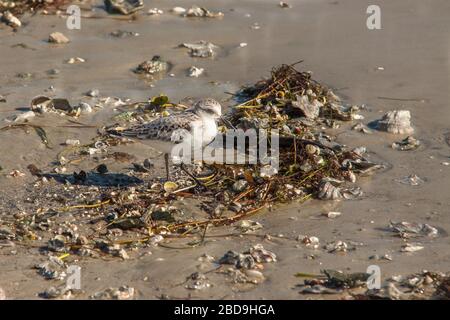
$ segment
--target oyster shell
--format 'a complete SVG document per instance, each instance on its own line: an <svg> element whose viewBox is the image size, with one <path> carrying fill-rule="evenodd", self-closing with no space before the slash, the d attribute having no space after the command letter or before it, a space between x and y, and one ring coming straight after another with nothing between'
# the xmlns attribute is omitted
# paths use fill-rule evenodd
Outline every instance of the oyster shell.
<svg viewBox="0 0 450 320"><path fill-rule="evenodd" d="M183 43L179 46L190 49L190 55L193 57L199 57L204 58L211 57L215 56L216 52L217 46L212 43L202 40L195 43Z"/></svg>
<svg viewBox="0 0 450 320"><path fill-rule="evenodd" d="M319 199L328 200L336 200L344 198L339 187L335 186L329 181L324 179L321 183L319 187L319 192L318 197Z"/></svg>
<svg viewBox="0 0 450 320"><path fill-rule="evenodd" d="M128 15L133 13L143 8L144 4L142 0L104 0L104 4L107 12L110 13L117 13L125 15Z"/></svg>
<svg viewBox="0 0 450 320"><path fill-rule="evenodd" d="M159 73L165 71L169 69L169 64L161 59L161 57L157 55L154 55L151 60L147 60L143 62L138 65L134 72L138 74L148 74L153 75L151 74Z"/></svg>
<svg viewBox="0 0 450 320"><path fill-rule="evenodd" d="M414 130L411 125L410 121L411 117L409 110L394 110L386 113L378 122L378 129L384 131L395 134L413 134Z"/></svg>
<svg viewBox="0 0 450 320"><path fill-rule="evenodd" d="M412 136L408 136L408 137L400 141L392 143L392 148L399 151L409 151L417 149L421 144L421 142L417 139Z"/></svg>
<svg viewBox="0 0 450 320"><path fill-rule="evenodd" d="M323 104L321 103L316 99L310 101L308 95L297 95L297 100L291 102L293 110L294 111L298 111L307 118L310 119L315 119L319 117L321 107L323 107Z"/></svg>

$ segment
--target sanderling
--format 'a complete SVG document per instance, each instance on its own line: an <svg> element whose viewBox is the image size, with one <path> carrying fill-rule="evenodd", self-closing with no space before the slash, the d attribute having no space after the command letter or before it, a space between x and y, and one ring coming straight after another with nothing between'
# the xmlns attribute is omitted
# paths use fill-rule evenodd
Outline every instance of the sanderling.
<svg viewBox="0 0 450 320"><path fill-rule="evenodd" d="M149 143L154 148L164 153L167 179L169 179L169 154L172 154L172 159L174 159L172 152L175 145L182 143L195 152L194 148L203 148L213 141L218 132L217 121L222 115L220 103L215 100L210 98L206 98L198 101L191 107L182 112L159 118L152 121L140 124L121 131L113 132L124 137L135 138L145 143Z"/></svg>

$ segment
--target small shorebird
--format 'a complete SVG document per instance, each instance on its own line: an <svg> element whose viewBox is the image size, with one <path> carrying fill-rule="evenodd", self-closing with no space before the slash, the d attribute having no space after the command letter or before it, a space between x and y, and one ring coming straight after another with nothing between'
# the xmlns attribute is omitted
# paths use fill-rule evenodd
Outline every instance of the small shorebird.
<svg viewBox="0 0 450 320"><path fill-rule="evenodd" d="M194 152L193 147L202 149L213 141L218 132L217 121L222 116L221 105L215 99L207 98L198 101L191 107L182 112L159 118L152 121L140 124L121 131L115 131L114 134L125 137L135 138L164 153L167 179L169 179L169 157L175 145L183 143Z"/></svg>

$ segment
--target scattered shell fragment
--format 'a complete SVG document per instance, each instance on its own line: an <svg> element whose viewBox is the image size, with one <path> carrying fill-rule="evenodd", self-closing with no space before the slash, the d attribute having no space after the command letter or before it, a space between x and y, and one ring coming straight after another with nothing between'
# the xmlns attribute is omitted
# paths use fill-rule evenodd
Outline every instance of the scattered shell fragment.
<svg viewBox="0 0 450 320"><path fill-rule="evenodd" d="M314 249L315 249L319 248L320 244L319 238L314 236L310 236L300 235L297 238L297 240L304 244L306 247L310 247Z"/></svg>
<svg viewBox="0 0 450 320"><path fill-rule="evenodd" d="M339 240L331 242L330 242L325 245L324 248L325 249L330 253L343 252L347 252L348 248L348 246L346 242Z"/></svg>
<svg viewBox="0 0 450 320"><path fill-rule="evenodd" d="M195 5L188 9L184 15L187 17L201 17L214 18L223 17L224 14L221 12L212 12L207 9L203 7L199 7Z"/></svg>
<svg viewBox="0 0 450 320"><path fill-rule="evenodd" d="M266 263L275 262L277 261L275 253L265 249L264 248L262 244L256 244L249 249L248 252L254 259L256 262L261 263Z"/></svg>
<svg viewBox="0 0 450 320"><path fill-rule="evenodd" d="M86 96L93 97L98 97L99 95L99 90L97 89L92 89L86 92Z"/></svg>
<svg viewBox="0 0 450 320"><path fill-rule="evenodd" d="M202 40L195 43L183 43L179 46L190 49L190 55L193 57L197 57L206 58L215 56L218 46L217 46L212 43Z"/></svg>
<svg viewBox="0 0 450 320"><path fill-rule="evenodd" d="M193 66L191 66L188 70L188 76L191 77L199 77L204 72L204 68L200 68Z"/></svg>
<svg viewBox="0 0 450 320"><path fill-rule="evenodd" d="M211 283L210 283L205 275L205 274L199 272L195 272L189 276L187 280L187 284L185 286L186 289L193 290L202 290L211 287Z"/></svg>
<svg viewBox="0 0 450 320"><path fill-rule="evenodd" d="M102 300L126 300L133 299L135 293L135 289L131 287L125 285L118 288L107 288L106 290L99 292L95 293L94 295L90 296L91 299Z"/></svg>
<svg viewBox="0 0 450 320"><path fill-rule="evenodd" d="M171 12L176 14L181 15L185 13L186 11L186 9L182 7L175 7L171 9Z"/></svg>
<svg viewBox="0 0 450 320"><path fill-rule="evenodd" d="M65 145L72 146L80 145L80 141L77 139L68 139L65 141Z"/></svg>
<svg viewBox="0 0 450 320"><path fill-rule="evenodd" d="M51 287L42 292L39 293L39 296L46 299L68 299L71 297L72 293L72 289L68 288L65 284L57 287Z"/></svg>
<svg viewBox="0 0 450 320"><path fill-rule="evenodd" d="M414 186L418 186L426 182L421 178L418 176L414 174L413 174L411 175L410 175L400 179L396 179L395 181L400 182L398 183Z"/></svg>
<svg viewBox="0 0 450 320"><path fill-rule="evenodd" d="M391 221L389 227L401 237L404 238L409 238L419 236L435 237L439 235L438 229L428 224L415 223L405 222L407 221L399 222L395 222Z"/></svg>
<svg viewBox="0 0 450 320"><path fill-rule="evenodd" d="M128 15L140 10L144 7L144 4L142 0L104 0L105 7L107 12L112 14L117 13L125 15Z"/></svg>
<svg viewBox="0 0 450 320"><path fill-rule="evenodd" d="M322 215L327 217L333 219L341 215L341 212L329 211L330 212L326 212L322 213Z"/></svg>
<svg viewBox="0 0 450 320"><path fill-rule="evenodd" d="M395 111L390 111L385 114L378 122L378 129L384 131L395 134L413 134L414 130L411 125L410 120L411 118L410 111L406 110L393 110Z"/></svg>
<svg viewBox="0 0 450 320"><path fill-rule="evenodd" d="M70 42L70 41L65 35L60 32L54 32L49 35L48 42L58 44L65 44Z"/></svg>
<svg viewBox="0 0 450 320"><path fill-rule="evenodd" d="M35 117L35 113L32 111L27 111L14 116L14 122L18 122L27 121Z"/></svg>
<svg viewBox="0 0 450 320"><path fill-rule="evenodd" d="M425 248L424 247L420 245L407 243L408 244L402 245L401 250L403 252L416 252L421 250Z"/></svg>
<svg viewBox="0 0 450 320"><path fill-rule="evenodd" d="M164 183L164 187L163 187L166 192L171 193L177 190L178 188L178 187L177 183L170 181L168 181Z"/></svg>
<svg viewBox="0 0 450 320"><path fill-rule="evenodd" d="M9 11L7 11L2 14L4 15L0 15L2 21L8 25L14 28L19 28L22 24L20 20L16 17Z"/></svg>
<svg viewBox="0 0 450 320"><path fill-rule="evenodd" d="M84 58L78 57L72 57L66 60L67 65L68 64L71 64L82 63L86 61Z"/></svg>
<svg viewBox="0 0 450 320"><path fill-rule="evenodd" d="M149 74L151 75L165 71L169 70L169 64L165 61L162 60L160 56L156 55L154 56L153 56L151 60L147 60L139 64L135 70L134 68L134 72L138 74Z"/></svg>
<svg viewBox="0 0 450 320"><path fill-rule="evenodd" d="M281 8L291 8L293 7L289 4L285 2L281 1L280 0L279 5Z"/></svg>
<svg viewBox="0 0 450 320"><path fill-rule="evenodd" d="M339 187L334 186L331 182L324 180L321 184L319 188L318 198L320 199L327 200L336 200L344 198Z"/></svg>
<svg viewBox="0 0 450 320"><path fill-rule="evenodd" d="M295 110L299 110L302 115L309 119L315 119L319 116L320 112L320 108L324 105L316 99L313 99L311 102L308 95L297 95L295 100L291 102L294 111Z"/></svg>
<svg viewBox="0 0 450 320"><path fill-rule="evenodd" d="M400 141L396 142L393 143L392 146L393 149L401 151L409 151L417 149L421 144L420 140L415 139L413 136L408 136L408 137Z"/></svg>
<svg viewBox="0 0 450 320"><path fill-rule="evenodd" d="M371 129L367 126L361 123L357 123L352 127L352 131L353 130L363 133L367 134L371 134L373 133Z"/></svg>
<svg viewBox="0 0 450 320"><path fill-rule="evenodd" d="M236 228L237 229L242 233L250 233L254 232L263 228L263 226L258 222L250 220L241 220L239 224Z"/></svg>
<svg viewBox="0 0 450 320"><path fill-rule="evenodd" d="M149 15L161 15L165 12L163 10L156 8L151 8L153 9L149 9L148 12Z"/></svg>

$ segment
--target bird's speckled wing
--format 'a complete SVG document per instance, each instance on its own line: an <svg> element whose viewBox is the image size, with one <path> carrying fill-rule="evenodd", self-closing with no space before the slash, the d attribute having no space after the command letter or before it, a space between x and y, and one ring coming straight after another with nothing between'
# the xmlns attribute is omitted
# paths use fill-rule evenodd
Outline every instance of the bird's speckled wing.
<svg viewBox="0 0 450 320"><path fill-rule="evenodd" d="M191 127L193 123L199 120L199 118L196 114L189 112L183 112L185 113L176 114L165 117L162 117L149 122L134 126L128 129L121 131L120 135L127 137L134 137L140 139L152 139L166 141L171 141L173 133L178 130L184 130L191 131Z"/></svg>

